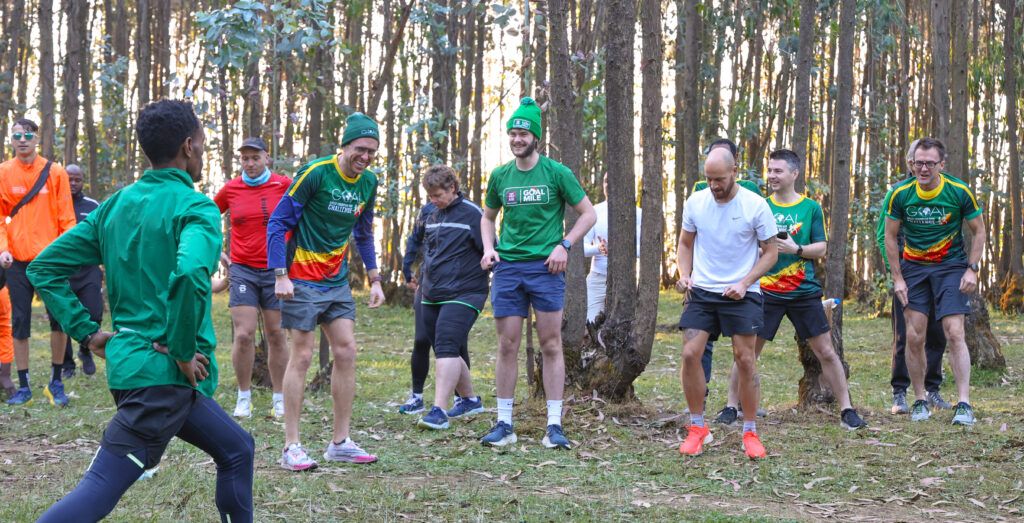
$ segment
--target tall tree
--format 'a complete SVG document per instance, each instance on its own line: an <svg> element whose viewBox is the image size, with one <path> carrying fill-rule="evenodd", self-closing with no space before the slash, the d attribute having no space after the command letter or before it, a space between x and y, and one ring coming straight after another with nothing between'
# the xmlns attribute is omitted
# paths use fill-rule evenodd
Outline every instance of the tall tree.
<svg viewBox="0 0 1024 523"><path fill-rule="evenodd" d="M824 292L826 296L844 298L846 293L846 261L850 251L848 241L849 228L851 161L851 129L853 102L853 83L854 40L857 17L857 0L840 0L838 51L838 61L836 75L837 101L836 105L834 154L831 169L831 198L829 212L829 231L830 245L826 256ZM805 372L800 387L801 403L805 403L808 397L831 398L831 391L821 392L826 386L820 379L820 364L803 359ZM842 360L844 352L842 332L843 328L843 304L833 312L832 340L837 353Z"/></svg>
<svg viewBox="0 0 1024 523"><path fill-rule="evenodd" d="M39 108L41 115L40 129L41 139L41 152L42 156L50 159L54 158L56 120L55 115L55 100L53 34L53 7L52 0L39 0L38 9L38 21L40 34L39 91Z"/></svg>
<svg viewBox="0 0 1024 523"><path fill-rule="evenodd" d="M135 53L137 73L137 85L139 106L145 106L151 99L151 72L152 66L151 25L150 25L152 13L149 0L137 0L136 9L136 15L137 31L135 41Z"/></svg>
<svg viewBox="0 0 1024 523"><path fill-rule="evenodd" d="M1008 181L1010 199L1011 243L1009 261L1009 269L1012 276L1008 283L1001 305L1004 310L1011 310L1017 313L1024 312L1024 264L1021 259L1024 254L1024 233L1022 229L1024 194L1022 194L1021 165L1018 137L1018 114L1020 102L1018 80L1020 61L1007 58L1004 62L1003 86L1007 116L1007 131L1009 151ZM1003 0L1005 15L1004 40L1004 57L1019 57L1017 38L1017 13L1016 0Z"/></svg>
<svg viewBox="0 0 1024 523"><path fill-rule="evenodd" d="M74 0L64 0L62 7L67 18L66 50L63 74L63 94L62 113L64 132L63 164L77 163L78 127L80 105L79 100L80 81L82 76L82 68L83 56L89 52L86 46L86 37L88 18L88 5Z"/></svg>
<svg viewBox="0 0 1024 523"><path fill-rule="evenodd" d="M4 32L5 37L0 42L0 56L2 71L0 75L0 143L7 143L8 121L11 111L14 107L14 89L23 32L25 4L25 0L15 0L8 5L8 22ZM0 160L6 156L7 148L3 146L0 150Z"/></svg>
<svg viewBox="0 0 1024 523"><path fill-rule="evenodd" d="M949 144L948 136L950 119L950 73L951 69L950 40L950 17L951 5L955 0L931 0L931 30L932 66L931 70L933 83L932 89L934 116L934 123L933 131L935 136L944 143Z"/></svg>
<svg viewBox="0 0 1024 523"><path fill-rule="evenodd" d="M807 178L806 172L809 165L807 161L808 142L810 123L810 75L814 61L813 53L816 34L815 17L818 4L817 0L800 0L800 14L799 37L795 78L795 103L792 147L802 163L796 187L797 191L802 192Z"/></svg>

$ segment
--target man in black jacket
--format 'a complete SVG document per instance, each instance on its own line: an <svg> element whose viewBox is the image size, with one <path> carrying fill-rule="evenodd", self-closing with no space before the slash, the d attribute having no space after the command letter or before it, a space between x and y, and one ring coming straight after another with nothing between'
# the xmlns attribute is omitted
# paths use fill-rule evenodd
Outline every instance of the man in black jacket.
<svg viewBox="0 0 1024 523"><path fill-rule="evenodd" d="M459 189L455 171L447 165L434 165L424 173L423 184L435 209L423 217L423 259L419 284L421 299L417 330L424 332L434 348L436 360L435 406L417 423L422 427L439 430L449 428L449 417L457 417L484 412L481 400L473 391L469 368L463 354L468 355L468 334L485 303L489 287L489 275L480 266L483 248L480 230L481 208L464 199ZM456 405L446 412L453 391L460 393Z"/></svg>
<svg viewBox="0 0 1024 523"><path fill-rule="evenodd" d="M102 323L104 304L102 294L103 275L99 266L86 266L69 279L72 290L89 311L90 319L98 324ZM75 164L69 164L65 169L67 173L77 223L82 222L87 216L99 206L99 202L86 196L83 191L84 183L84 174L82 168ZM67 343L62 372L65 379L74 375L76 366L73 356L72 344L69 336ZM82 362L83 372L87 375L94 375L96 368L91 352L86 347L80 347L79 356ZM51 320L51 327L61 332L59 324Z"/></svg>

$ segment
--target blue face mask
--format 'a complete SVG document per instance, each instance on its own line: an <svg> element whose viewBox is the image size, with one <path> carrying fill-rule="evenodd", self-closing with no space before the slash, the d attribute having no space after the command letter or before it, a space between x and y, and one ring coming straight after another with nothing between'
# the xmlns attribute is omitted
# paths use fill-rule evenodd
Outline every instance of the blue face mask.
<svg viewBox="0 0 1024 523"><path fill-rule="evenodd" d="M265 167L263 173L259 176L255 178L250 178L246 172L242 171L242 179L245 184L251 187L259 186L268 181L271 175L271 171L269 167Z"/></svg>

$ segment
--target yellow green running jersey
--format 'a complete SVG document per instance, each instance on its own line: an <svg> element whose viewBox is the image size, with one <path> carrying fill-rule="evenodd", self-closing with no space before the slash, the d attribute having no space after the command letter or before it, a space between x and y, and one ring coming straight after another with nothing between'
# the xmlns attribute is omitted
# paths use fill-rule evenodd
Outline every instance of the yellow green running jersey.
<svg viewBox="0 0 1024 523"><path fill-rule="evenodd" d="M780 252L776 263L760 280L761 289L768 296L781 299L803 298L820 296L822 292L821 284L816 280L813 261L800 256ZM766 198L779 231L786 231L796 244L802 246L827 240L821 206L812 199L802 196L796 202L785 204L779 202L773 196Z"/></svg>
<svg viewBox="0 0 1024 523"><path fill-rule="evenodd" d="M966 255L963 248L962 222L977 217L983 212L970 188L961 180L943 173L938 186L928 192L921 188L915 176L894 186L886 211L888 217L893 220L900 221L905 240L903 259L920 264L934 264L950 261L966 261Z"/></svg>

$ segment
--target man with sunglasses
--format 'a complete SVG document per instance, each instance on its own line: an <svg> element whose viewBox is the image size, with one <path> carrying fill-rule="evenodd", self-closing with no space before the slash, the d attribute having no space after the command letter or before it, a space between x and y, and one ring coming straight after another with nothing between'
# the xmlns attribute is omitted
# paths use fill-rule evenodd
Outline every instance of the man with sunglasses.
<svg viewBox="0 0 1024 523"><path fill-rule="evenodd" d="M22 117L13 124L11 143L16 157L0 164L0 221L6 222L6 227L0 227L0 264L6 271L12 309L12 327L19 388L15 394L7 403L11 405L26 405L33 399L29 381L29 340L31 324L32 301L35 290L25 274L26 267L45 248L59 236L77 225L67 173L63 167L38 155L39 126L31 120ZM62 370L67 339L55 322L51 322L51 379L43 392L52 405L64 407L69 403L62 381ZM21 205L16 215L11 217L12 212L27 195L32 199ZM42 186L32 195L34 187L45 173L46 179Z"/></svg>
<svg viewBox="0 0 1024 523"><path fill-rule="evenodd" d="M959 400L954 409L953 424L970 426L976 422L969 400L970 374L970 356L965 342L964 318L971 311L968 295L976 290L980 260L987 240L982 210L970 188L961 180L944 173L945 148L941 141L931 138L922 138L914 151L913 166L914 176L895 186L886 209L885 246L894 284L894 292L903 310L906 327L906 360L916 400L911 409L911 420L926 421L931 414L925 386L926 365L925 344L929 312L934 308L935 317L942 322L950 362L955 378ZM972 232L970 245L965 246L962 230L964 221ZM902 229L904 240L902 252L898 247L897 237Z"/></svg>

